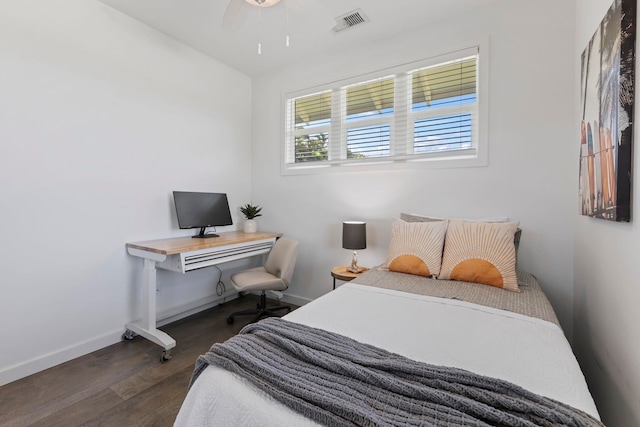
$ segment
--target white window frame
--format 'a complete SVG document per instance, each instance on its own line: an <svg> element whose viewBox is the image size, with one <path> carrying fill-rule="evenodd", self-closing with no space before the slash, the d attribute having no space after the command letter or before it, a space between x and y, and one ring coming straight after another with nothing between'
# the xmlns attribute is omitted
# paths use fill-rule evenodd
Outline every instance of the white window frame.
<svg viewBox="0 0 640 427"><path fill-rule="evenodd" d="M448 53L324 85L284 94L282 99L284 112L283 153L281 157L281 173L287 175L361 170L368 171L422 167L448 168L455 167L479 167L488 165L488 41L485 40ZM443 109L411 111L411 89L410 72L423 68L478 54L477 70L476 106L468 107L469 112L476 110L472 119L475 125L472 135L471 148L436 152L413 154L414 142L413 134L414 120L431 116L442 116ZM350 86L390 76L395 76L394 113L391 117L363 119L351 123L353 127L360 127L385 122L390 125L390 156L351 159L346 159L347 147L346 135L348 127L346 121L346 103L342 102L346 94L346 89ZM328 160L295 163L295 135L308 134L309 129L295 130L292 121L293 99L328 91L332 93L331 113L332 117L331 124L314 127L314 131L329 132ZM465 106L456 106L454 113L464 112Z"/></svg>

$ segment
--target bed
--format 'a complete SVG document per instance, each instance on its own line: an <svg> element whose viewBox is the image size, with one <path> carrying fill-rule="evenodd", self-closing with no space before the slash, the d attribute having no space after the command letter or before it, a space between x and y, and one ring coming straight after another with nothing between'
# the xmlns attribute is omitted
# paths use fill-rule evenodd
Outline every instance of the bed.
<svg viewBox="0 0 640 427"><path fill-rule="evenodd" d="M600 426L599 416L582 373L551 306L533 274L515 270L515 260L511 260L512 273L501 273L511 282L512 291L474 281L450 280L445 235L452 240L449 249L455 248L455 224L420 224L395 223L387 262L281 318L264 320L243 329L242 333L223 344L214 344L209 352L198 359L189 390L174 424L179 427L220 426L415 425L557 425ZM504 239L513 259L515 225L480 225L481 232ZM411 247L411 258L395 263L409 235L419 247L435 246L435 257ZM499 252L499 246L492 242L492 252ZM434 236L443 239L434 246ZM419 257L425 265L414 264ZM464 243L464 248L479 245Z"/></svg>

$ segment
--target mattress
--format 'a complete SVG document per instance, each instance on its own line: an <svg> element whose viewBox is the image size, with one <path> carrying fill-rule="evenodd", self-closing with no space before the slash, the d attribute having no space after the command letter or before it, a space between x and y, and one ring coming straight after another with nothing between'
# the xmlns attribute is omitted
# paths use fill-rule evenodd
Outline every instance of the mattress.
<svg viewBox="0 0 640 427"><path fill-rule="evenodd" d="M350 282L285 316L286 320L341 334L361 342L373 345L416 360L435 365L459 368L508 381L535 393L567 404L598 418L598 413L578 364L560 327L553 322L515 312L462 300L456 297L445 298ZM278 402L240 377L216 366L208 366L190 389L176 420L175 426L276 426L289 425L304 426L317 424Z"/></svg>
<svg viewBox="0 0 640 427"><path fill-rule="evenodd" d="M560 325L557 317L552 307L537 280L532 274L521 270L517 271L518 285L520 292L510 292L497 287L482 284L430 278L409 274L399 273L380 268L376 268L369 271L358 278L357 283L388 289L393 289L423 295L466 301L481 305L505 310L548 321Z"/></svg>

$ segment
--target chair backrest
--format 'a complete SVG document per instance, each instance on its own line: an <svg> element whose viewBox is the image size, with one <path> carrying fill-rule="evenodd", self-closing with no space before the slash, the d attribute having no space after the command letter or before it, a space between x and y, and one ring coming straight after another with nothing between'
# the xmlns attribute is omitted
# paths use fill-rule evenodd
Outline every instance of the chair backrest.
<svg viewBox="0 0 640 427"><path fill-rule="evenodd" d="M288 287L290 285L297 257L298 241L285 237L281 237L276 241L271 250L264 265L266 271L282 279Z"/></svg>

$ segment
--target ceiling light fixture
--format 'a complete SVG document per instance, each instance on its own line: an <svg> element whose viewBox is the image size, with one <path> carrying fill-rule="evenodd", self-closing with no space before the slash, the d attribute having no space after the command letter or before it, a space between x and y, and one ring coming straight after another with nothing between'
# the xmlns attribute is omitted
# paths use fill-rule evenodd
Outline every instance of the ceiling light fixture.
<svg viewBox="0 0 640 427"><path fill-rule="evenodd" d="M251 5L256 6L263 8L266 7L270 7L280 2L280 0L244 0ZM262 55L261 33L261 20L262 22L261 10L259 10L258 17L258 49L257 51L258 55ZM289 48L290 42L288 32L289 31L288 8L287 6L286 11L286 29L285 46Z"/></svg>
<svg viewBox="0 0 640 427"><path fill-rule="evenodd" d="M258 55L262 55L262 8L270 7L280 3L281 0L228 0L229 2L223 18L223 29L238 27L245 19L249 12L253 7L257 7L257 19L258 21L256 26L258 42L257 45L257 51ZM284 2L285 12L285 31L284 44L287 49L290 45L290 17L289 2L291 1L299 4L304 7L308 7L312 2L318 0L288 0Z"/></svg>
<svg viewBox="0 0 640 427"><path fill-rule="evenodd" d="M261 34L262 32L261 26L262 20L261 14L262 16L262 10L258 9L258 47L257 51L258 55L261 55L262 53Z"/></svg>

